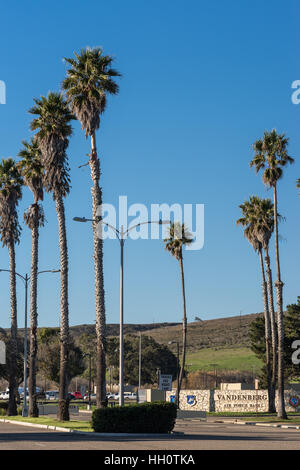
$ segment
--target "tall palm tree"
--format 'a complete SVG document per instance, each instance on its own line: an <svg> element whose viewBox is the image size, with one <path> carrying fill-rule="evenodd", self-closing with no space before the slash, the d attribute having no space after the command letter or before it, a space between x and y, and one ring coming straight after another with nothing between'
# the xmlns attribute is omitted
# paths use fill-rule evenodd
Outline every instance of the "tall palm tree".
<svg viewBox="0 0 300 470"><path fill-rule="evenodd" d="M24 221L31 231L32 237L31 271L30 280L30 342L29 365L29 416L34 417L38 417L39 413L36 396L36 373L37 351L38 347L37 338L38 314L37 313L37 289L38 267L39 228L44 225L44 214L43 209L39 202L43 200L43 180L44 172L41 160L41 152L38 144L37 139L32 139L29 143L25 141L22 142L23 146L22 150L17 154L23 159L16 165L24 179L24 183L33 192L34 203L29 206L24 215Z"/></svg>
<svg viewBox="0 0 300 470"><path fill-rule="evenodd" d="M70 184L68 160L66 152L69 142L69 138L72 134L72 128L70 122L75 119L61 93L49 92L47 97L41 96L41 99L35 99L35 105L28 111L34 115L38 115L33 120L31 124L31 130L37 130L36 136L41 153L44 170L43 184L46 191L52 193L53 199L56 203L56 209L58 222L60 260L61 289L60 300L60 376L59 401L58 419L62 421L69 420L69 404L67 395L68 391L68 360L69 326L68 283L68 255L65 216L64 199L70 191Z"/></svg>
<svg viewBox="0 0 300 470"><path fill-rule="evenodd" d="M178 396L176 397L176 401L178 404L180 393L181 385L184 373L187 341L187 324L186 307L185 284L184 280L183 257L183 247L190 245L193 241L192 235L188 231L184 224L181 225L178 221L174 223L171 223L169 230L168 238L164 239L165 247L166 250L179 261L180 267L183 303L183 312L182 335L183 340L182 351L182 357L178 385Z"/></svg>
<svg viewBox="0 0 300 470"><path fill-rule="evenodd" d="M297 182L297 188L300 188L300 179L298 179Z"/></svg>
<svg viewBox="0 0 300 470"><path fill-rule="evenodd" d="M0 165L0 230L2 245L8 247L9 257L10 285L11 321L10 352L9 391L8 416L17 415L16 395L17 391L17 310L16 283L15 243L19 243L21 229L18 221L17 206L22 194L22 187L23 181L17 169L15 161L11 158L3 159Z"/></svg>
<svg viewBox="0 0 300 470"><path fill-rule="evenodd" d="M256 141L253 146L255 154L253 159L250 164L250 167L254 167L257 173L263 169L263 183L268 187L273 188L274 210L275 257L276 261L277 279L275 283L276 290L277 310L278 344L278 417L282 419L287 419L285 408L284 395L284 336L283 313L283 283L281 277L278 236L278 219L277 184L283 175L283 167L294 162L293 158L289 156L287 151L288 141L284 134L278 134L274 128L271 132L265 131L263 138Z"/></svg>
<svg viewBox="0 0 300 470"><path fill-rule="evenodd" d="M91 151L89 163L93 183L92 192L92 207L94 220L101 219L102 191L99 185L100 175L100 161L97 154L96 139L96 131L100 125L100 115L105 111L107 94L117 95L119 89L113 78L121 74L111 67L113 60L112 56L104 55L102 48L85 48L79 54L75 53L75 59L65 58L66 62L72 66L67 71L67 75L61 87L66 91L66 95L72 111L80 122L86 137L91 136ZM103 271L103 241L97 230L97 223L93 222L94 248L96 315L97 353L97 407L106 407L106 329L105 298Z"/></svg>
<svg viewBox="0 0 300 470"><path fill-rule="evenodd" d="M274 220L273 205L270 199L262 199L252 195L251 199L240 206L243 216L242 218L238 219L237 224L245 227L244 234L254 249L259 255L262 278L262 289L264 305L265 331L266 353L267 380L268 386L269 412L275 412L275 396L277 372L277 332L275 318L273 296L272 274L270 267L270 260L268 252L268 247L270 238L273 232L274 224ZM264 249L266 255L265 259L266 263L267 281L266 280L262 250ZM272 371L271 368L271 357L270 334L272 338Z"/></svg>

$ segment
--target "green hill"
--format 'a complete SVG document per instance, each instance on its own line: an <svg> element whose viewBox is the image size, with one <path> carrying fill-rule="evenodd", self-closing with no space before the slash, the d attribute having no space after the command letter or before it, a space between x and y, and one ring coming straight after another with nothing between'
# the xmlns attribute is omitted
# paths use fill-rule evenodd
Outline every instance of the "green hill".
<svg viewBox="0 0 300 470"><path fill-rule="evenodd" d="M261 364L250 349L248 333L251 322L263 314L259 313L239 316L200 321L188 323L187 336L187 369L191 371L200 369L204 371L212 370L214 368L225 370L236 370L252 372L260 370ZM152 337L159 343L168 345L175 355L177 349L176 344L167 344L171 341L178 341L181 348L182 338L182 327L181 323L154 323L150 324L124 324L124 334L137 334L141 331L142 335L147 335ZM95 325L85 324L70 327L71 333L75 340L84 333L87 334L95 335ZM107 324L107 336L119 336L119 324ZM24 329L20 329L19 333L24 336Z"/></svg>

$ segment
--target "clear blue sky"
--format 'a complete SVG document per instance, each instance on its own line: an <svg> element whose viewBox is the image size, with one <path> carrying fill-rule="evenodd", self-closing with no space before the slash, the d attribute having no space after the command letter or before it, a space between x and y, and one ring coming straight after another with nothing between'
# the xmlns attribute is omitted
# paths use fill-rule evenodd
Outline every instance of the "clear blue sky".
<svg viewBox="0 0 300 470"><path fill-rule="evenodd" d="M32 106L32 98L59 88L66 72L62 58L86 46L101 46L116 59L115 66L122 74L119 96L110 98L97 138L102 164L102 183L105 202L116 203L119 195L127 195L129 203L205 203L205 247L200 251L186 253L184 258L186 281L188 320L192 321L196 315L204 319L262 311L258 260L235 223L239 215L238 205L251 195L272 196L248 165L252 155L251 144L268 129L276 128L290 137L290 152L296 159L294 166L287 169L279 187L279 212L287 218L279 229L283 239L281 244L282 276L285 283L284 304L293 303L300 294L299 205L295 180L300 177L300 107L291 103L291 83L300 78L299 53L299 2L290 0L266 2L255 0L181 1L135 0L107 2L101 0L46 2L29 0L25 2L6 2L1 8L1 56L0 77L7 85L7 105L0 105L0 157L16 156L22 140L30 137L28 109ZM129 241L126 246L125 322L182 321L182 305L178 264L164 249L161 241ZM70 324L94 323L95 317L91 226L72 222L73 216L91 216L90 168L78 169L78 165L86 162L90 144L85 139L79 124L74 123L74 134L68 151L73 189L66 201L67 228L70 257ZM117 324L119 317L119 247L117 241L106 241L104 258L107 322ZM55 205L48 195L44 205L48 224L41 230L40 249L40 269L58 268L59 264ZM39 324L44 326L59 325L59 276L46 274L40 277L39 302ZM17 270L23 274L30 269L31 232L24 226L21 242L17 250ZM0 283L1 327L9 327L9 275L2 273ZM18 280L19 327L23 326L24 292ZM21 221L25 209L32 201L32 194L25 188L19 211ZM0 248L0 267L8 267L7 249Z"/></svg>

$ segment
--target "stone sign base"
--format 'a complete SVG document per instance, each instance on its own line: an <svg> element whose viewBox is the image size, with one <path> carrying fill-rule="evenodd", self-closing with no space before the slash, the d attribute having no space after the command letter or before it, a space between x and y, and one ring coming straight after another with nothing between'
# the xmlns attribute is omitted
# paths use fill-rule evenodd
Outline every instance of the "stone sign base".
<svg viewBox="0 0 300 470"><path fill-rule="evenodd" d="M180 410L215 412L268 412L268 395L267 390L183 390L180 392L179 405ZM287 412L300 411L300 392L291 389L285 391L285 404ZM166 401L175 401L176 390L166 392ZM276 392L276 406L278 398L278 392Z"/></svg>

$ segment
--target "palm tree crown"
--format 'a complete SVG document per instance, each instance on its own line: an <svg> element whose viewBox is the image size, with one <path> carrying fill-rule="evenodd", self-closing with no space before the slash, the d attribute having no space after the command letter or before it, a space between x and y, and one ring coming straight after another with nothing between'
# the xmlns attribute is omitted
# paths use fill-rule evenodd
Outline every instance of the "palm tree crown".
<svg viewBox="0 0 300 470"><path fill-rule="evenodd" d="M72 66L67 71L67 77L63 82L62 87L66 92L67 98L70 103L72 111L81 123L87 137L92 135L100 126L100 115L104 112L106 105L106 93L117 95L119 88L113 79L114 78L122 75L110 66L114 60L110 55L104 55L102 48L87 48L81 50L80 54L74 53L75 59L69 58L65 58L66 62Z"/></svg>
<svg viewBox="0 0 300 470"><path fill-rule="evenodd" d="M169 231L168 238L164 239L165 249L170 252L172 256L174 256L179 261L182 257L182 247L185 245L189 245L194 242L191 234L186 228L184 224L181 225L178 221L170 225Z"/></svg>
<svg viewBox="0 0 300 470"><path fill-rule="evenodd" d="M287 153L288 138L285 137L285 134L278 134L274 128L271 132L265 131L263 138L256 141L253 146L255 152L255 156L250 163L250 167L254 167L257 173L262 169L264 170L263 179L264 184L270 187L274 187L279 179L282 177L283 172L282 168L289 163L292 164L295 160Z"/></svg>
<svg viewBox="0 0 300 470"><path fill-rule="evenodd" d="M29 141L31 142L22 141L23 147L17 155L23 159L17 164L17 166L24 179L25 184L29 187L33 194L35 203L43 200L43 181L44 171L41 159L41 152L38 143L37 139L33 138Z"/></svg>
<svg viewBox="0 0 300 470"><path fill-rule="evenodd" d="M239 206L242 211L243 217L237 220L237 224L246 227L244 233L255 250L256 252L259 247L257 243L261 244L264 249L268 246L271 237L274 230L274 205L270 199L265 199L255 196L251 196L249 201L246 201Z"/></svg>
<svg viewBox="0 0 300 470"><path fill-rule="evenodd" d="M60 93L50 92L47 98L43 96L39 99L34 99L36 105L29 110L29 113L39 116L32 120L31 127L32 130L38 130L36 136L42 156L42 163L45 170L43 181L46 192L52 192L54 200L61 196L64 197L69 193L70 185L68 161L66 151L72 131L72 127L70 123L75 118L68 108L68 104Z"/></svg>

